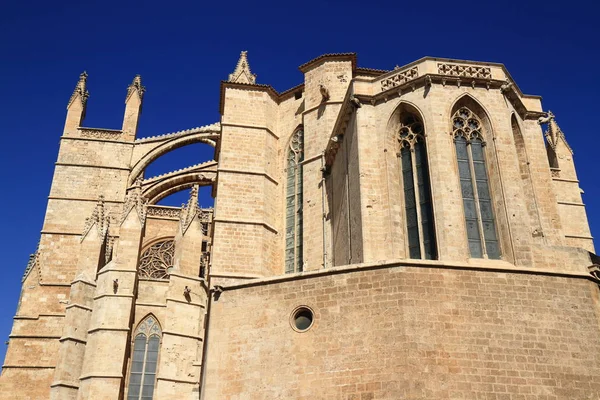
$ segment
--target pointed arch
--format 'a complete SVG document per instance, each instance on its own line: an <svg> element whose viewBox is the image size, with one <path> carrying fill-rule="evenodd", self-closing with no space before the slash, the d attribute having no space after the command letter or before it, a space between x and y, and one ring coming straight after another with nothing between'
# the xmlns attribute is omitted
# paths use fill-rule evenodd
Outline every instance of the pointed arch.
<svg viewBox="0 0 600 400"><path fill-rule="evenodd" d="M285 211L285 273L300 272L303 270L303 169L302 162L304 159L304 131L301 125L292 134L286 149L286 168Z"/></svg>
<svg viewBox="0 0 600 400"><path fill-rule="evenodd" d="M386 147L391 146L393 150L388 173L388 187L391 194L390 204L397 204L398 208L391 205L390 209L401 209L399 218L393 214L389 220L399 221L402 228L401 236L405 239L403 245L405 255L410 258L423 259L437 259L437 248L433 206L432 190L430 180L428 153L426 143L427 131L422 112L413 104L403 101L395 109L390 117L386 131Z"/></svg>
<svg viewBox="0 0 600 400"><path fill-rule="evenodd" d="M133 350L129 375L129 381L127 395L127 400L143 400L152 399L156 382L156 377L159 353L162 334L162 330L157 318L153 314L149 314L142 319L134 331L133 342Z"/></svg>
<svg viewBox="0 0 600 400"><path fill-rule="evenodd" d="M486 145L493 142L493 134L491 121L482 105L469 95L465 94L456 101L451 110L451 130L454 140L463 205L468 245L471 258L484 258L499 259L501 255L500 244L494 209L494 204L490 187L488 155L486 151Z"/></svg>

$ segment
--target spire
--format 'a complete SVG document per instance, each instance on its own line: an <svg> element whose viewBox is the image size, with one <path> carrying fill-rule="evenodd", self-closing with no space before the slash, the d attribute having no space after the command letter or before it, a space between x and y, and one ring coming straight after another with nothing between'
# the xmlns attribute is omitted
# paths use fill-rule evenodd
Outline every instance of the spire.
<svg viewBox="0 0 600 400"><path fill-rule="evenodd" d="M125 102L126 104L134 92L136 92L139 98L140 102L143 98L143 96L146 90L146 88L142 85L141 81L141 77L138 73L134 78L132 82L128 87L127 90L127 94Z"/></svg>
<svg viewBox="0 0 600 400"><path fill-rule="evenodd" d="M256 82L256 75L251 73L247 58L247 51L242 51L239 59L235 69L233 73L229 75L228 82L255 84Z"/></svg>
<svg viewBox="0 0 600 400"><path fill-rule="evenodd" d="M186 234L185 233L191 224L193 220L198 214L200 210L198 203L198 196L199 186L194 184L190 192L190 196L187 203L182 205L182 211L180 214L180 221L181 225L182 233Z"/></svg>
<svg viewBox="0 0 600 400"><path fill-rule="evenodd" d="M89 96L89 92L87 91L86 84L88 75L85 71L80 74L78 82L70 98L67 107L67 111L74 101L79 97L83 108L85 109L86 103Z"/></svg>
<svg viewBox="0 0 600 400"><path fill-rule="evenodd" d="M545 134L546 139L550 145L553 150L555 150L558 143L559 139L562 140L565 145L570 152L573 153L572 149L570 147L567 142L564 134L556 122L555 115L549 110L546 117L541 117L538 121L538 123L543 124L548 123L548 128Z"/></svg>

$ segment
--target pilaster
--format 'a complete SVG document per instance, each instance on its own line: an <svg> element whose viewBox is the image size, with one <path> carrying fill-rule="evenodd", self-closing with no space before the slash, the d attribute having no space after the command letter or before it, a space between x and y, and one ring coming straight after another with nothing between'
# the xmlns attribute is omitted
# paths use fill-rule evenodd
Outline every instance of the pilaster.
<svg viewBox="0 0 600 400"><path fill-rule="evenodd" d="M119 238L116 244L115 258L99 271L94 297L86 351L80 381L80 388L77 399L112 400L122 397L127 355L129 354L130 338L134 299L137 282L137 268L139 253L145 226L145 205L138 186L129 193L126 201L119 232Z"/></svg>
<svg viewBox="0 0 600 400"><path fill-rule="evenodd" d="M175 253L173 269L170 275L169 287L166 300L166 318L163 325L163 335L155 398L161 399L190 398L198 392L202 354L202 348L208 289L204 280L199 277L202 252L203 231L200 211L197 201L197 187L194 187L188 205L182 210L180 224L175 240Z"/></svg>

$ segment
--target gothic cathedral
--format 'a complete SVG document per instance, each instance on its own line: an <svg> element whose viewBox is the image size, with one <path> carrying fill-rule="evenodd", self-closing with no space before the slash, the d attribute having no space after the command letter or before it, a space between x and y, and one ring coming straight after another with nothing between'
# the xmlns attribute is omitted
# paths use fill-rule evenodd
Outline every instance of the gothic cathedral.
<svg viewBox="0 0 600 400"><path fill-rule="evenodd" d="M523 94L502 64L426 57L390 71L358 67L355 53L325 54L299 66L305 82L282 93L257 82L243 51L234 72L220 86L220 122L143 139L136 136L145 89L137 75L127 89L122 129L85 128L87 74L81 75L70 100L39 245L28 263L0 380L0 400L227 400L323 399L340 400L459 399L596 399L600 397L600 319L599 296L600 258L596 256L570 146L553 113L543 111L540 97ZM158 176L147 176L145 167L166 153L195 142L214 147L214 159ZM190 198L182 207L156 205L161 199L184 189ZM215 209L198 205L199 186L211 187Z"/></svg>

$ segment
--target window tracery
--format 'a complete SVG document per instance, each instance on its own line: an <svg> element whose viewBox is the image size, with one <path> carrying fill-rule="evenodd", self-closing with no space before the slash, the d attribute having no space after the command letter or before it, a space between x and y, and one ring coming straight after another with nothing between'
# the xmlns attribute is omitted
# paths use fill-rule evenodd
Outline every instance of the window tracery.
<svg viewBox="0 0 600 400"><path fill-rule="evenodd" d="M285 248L285 272L289 273L302 271L303 263L303 213L302 209L303 193L302 182L303 178L302 163L304 155L303 130L299 128L293 135L288 149L287 164L286 201L286 225Z"/></svg>
<svg viewBox="0 0 600 400"><path fill-rule="evenodd" d="M500 259L499 243L496 231L493 207L489 186L484 147L486 143L483 139L482 131L483 127L481 121L476 114L466 107L462 107L455 112L452 118L452 126L458 165L459 174L470 255L475 258L487 258Z"/></svg>
<svg viewBox="0 0 600 400"><path fill-rule="evenodd" d="M162 334L158 321L151 315L141 322L136 330L133 349L133 354L130 372L127 400L152 400L156 378L158 355L160 347L160 341Z"/></svg>
<svg viewBox="0 0 600 400"><path fill-rule="evenodd" d="M435 259L437 255L429 178L428 165L423 123L414 114L404 113L400 117L400 126L397 137L400 146L401 170L405 204L405 214L408 243L408 253L410 258L421 259Z"/></svg>
<svg viewBox="0 0 600 400"><path fill-rule="evenodd" d="M140 258L139 269L138 273L140 278L161 279L169 279L170 271L173 265L175 245L173 239L168 239L153 244L143 252Z"/></svg>

